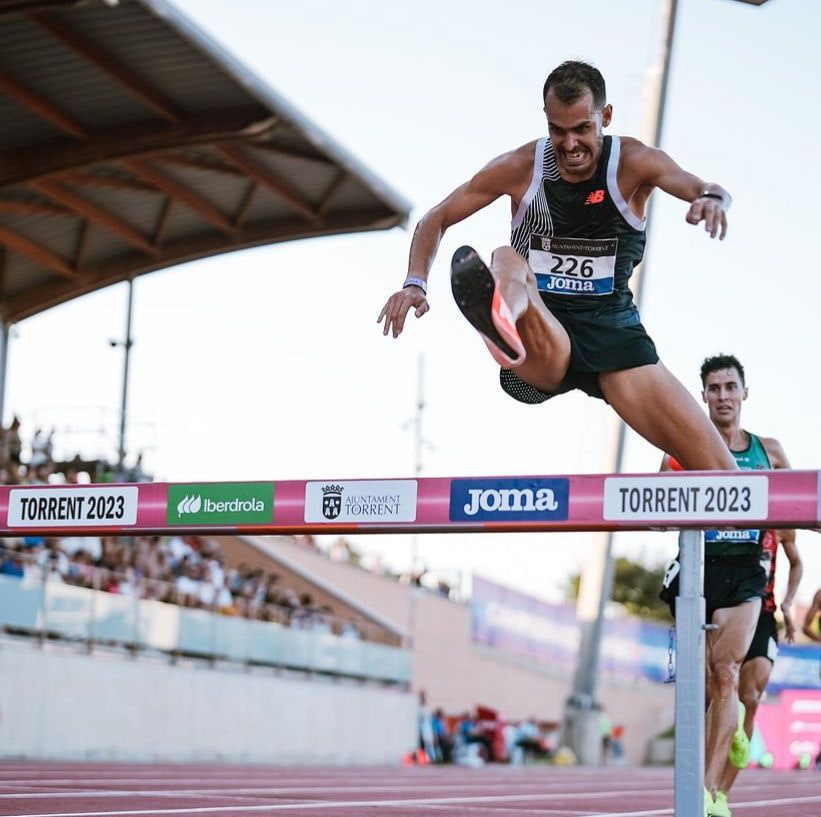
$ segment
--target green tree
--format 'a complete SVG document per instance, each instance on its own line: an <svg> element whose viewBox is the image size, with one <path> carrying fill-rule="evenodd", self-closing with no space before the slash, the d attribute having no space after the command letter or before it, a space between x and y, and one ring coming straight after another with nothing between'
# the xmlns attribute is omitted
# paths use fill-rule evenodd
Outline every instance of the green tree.
<svg viewBox="0 0 821 817"><path fill-rule="evenodd" d="M669 607L658 597L665 571L665 565L649 568L624 557L618 557L615 562L614 581L612 600L623 605L630 614L645 618L670 622ZM568 580L567 595L568 600L574 600L578 598L580 574L575 574Z"/></svg>

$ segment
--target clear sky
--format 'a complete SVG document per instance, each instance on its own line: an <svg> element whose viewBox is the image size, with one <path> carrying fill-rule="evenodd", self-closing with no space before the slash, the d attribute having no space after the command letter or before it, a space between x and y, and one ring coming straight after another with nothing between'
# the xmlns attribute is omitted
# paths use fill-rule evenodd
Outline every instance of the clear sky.
<svg viewBox="0 0 821 817"><path fill-rule="evenodd" d="M410 233L401 231L289 243L226 255L146 276L136 281L130 439L158 479L184 481L408 476L414 469L413 432L404 425L415 413L418 357L425 354L424 476L611 472L616 424L609 408L576 392L538 407L519 405L499 391L496 366L451 300L447 264L454 248L468 242L485 254L509 239L509 204L501 201L448 232L431 276L431 312L396 340L383 338L375 319L386 298L404 279ZM732 191L729 238L720 245L684 222L685 204L658 196L648 245L643 318L664 362L698 395L698 368L705 355L734 352L746 366L750 396L742 417L746 428L781 441L795 468L821 468L818 410L821 393L815 367L821 340L819 260L812 238L821 221L821 167L815 155L820 121L817 80L821 73L821 5L815 0L772 0L760 9L729 0L680 0L663 146L683 167ZM414 204L411 223L495 155L545 134L540 95L546 73L565 58L587 58L603 70L614 111L611 132L640 136L646 119L645 80L659 48L660 0L520 0L503 4L481 0L418 0L411 4L315 0L286 5L262 0L177 0L177 5L223 46ZM58 426L57 446L96 448L103 425L115 432L123 354L107 342L123 336L126 288L120 284L23 322L13 329L5 421L16 411L31 432L34 422ZM530 536L431 536L418 539L421 561L436 568L480 573L539 596L556 599L569 573L579 569L589 534ZM675 534L619 534L616 551L657 563L675 551ZM410 562L409 537L357 537L353 542L400 570ZM797 539L807 566L801 600L821 584L821 537L805 532ZM656 471L661 453L631 434L624 471Z"/></svg>

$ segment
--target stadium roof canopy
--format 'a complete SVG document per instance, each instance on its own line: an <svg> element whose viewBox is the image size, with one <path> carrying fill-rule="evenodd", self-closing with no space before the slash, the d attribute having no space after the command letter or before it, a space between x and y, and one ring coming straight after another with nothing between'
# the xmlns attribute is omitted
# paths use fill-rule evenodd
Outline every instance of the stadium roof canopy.
<svg viewBox="0 0 821 817"><path fill-rule="evenodd" d="M165 0L0 0L0 317L7 324L106 285L186 261L236 249L299 238L387 228L405 224L410 205L222 49Z"/></svg>

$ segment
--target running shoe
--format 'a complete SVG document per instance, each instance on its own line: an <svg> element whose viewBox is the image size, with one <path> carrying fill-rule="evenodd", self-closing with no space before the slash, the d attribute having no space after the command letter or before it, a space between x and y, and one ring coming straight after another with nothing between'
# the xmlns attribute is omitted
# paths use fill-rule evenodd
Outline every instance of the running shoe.
<svg viewBox="0 0 821 817"><path fill-rule="evenodd" d="M704 791L704 817L712 817L712 810L714 806L714 801L711 793L705 786Z"/></svg>
<svg viewBox="0 0 821 817"><path fill-rule="evenodd" d="M737 726L728 755L729 762L736 768L743 769L747 767L750 757L750 741L744 729L744 724L746 711L744 706L739 700L738 707L738 722Z"/></svg>
<svg viewBox="0 0 821 817"><path fill-rule="evenodd" d="M457 306L473 327L479 332L495 360L504 368L514 368L525 360L525 350L516 328L512 313L504 300L490 271L472 247L462 246L454 254L451 265L451 287Z"/></svg>
<svg viewBox="0 0 821 817"><path fill-rule="evenodd" d="M709 811L710 817L732 817L732 813L728 803L727 794L719 789L716 793L710 812Z"/></svg>

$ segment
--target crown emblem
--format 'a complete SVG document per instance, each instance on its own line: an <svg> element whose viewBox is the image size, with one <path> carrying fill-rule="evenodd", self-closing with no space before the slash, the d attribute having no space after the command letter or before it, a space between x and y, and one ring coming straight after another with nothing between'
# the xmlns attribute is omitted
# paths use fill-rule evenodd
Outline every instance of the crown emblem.
<svg viewBox="0 0 821 817"><path fill-rule="evenodd" d="M331 484L322 486L322 491L323 495L341 495L343 488L341 485Z"/></svg>

